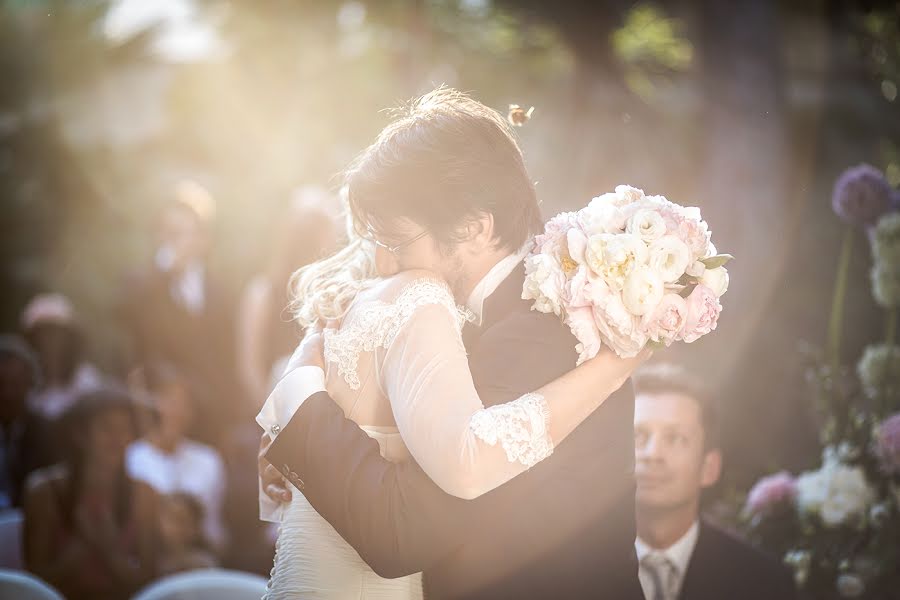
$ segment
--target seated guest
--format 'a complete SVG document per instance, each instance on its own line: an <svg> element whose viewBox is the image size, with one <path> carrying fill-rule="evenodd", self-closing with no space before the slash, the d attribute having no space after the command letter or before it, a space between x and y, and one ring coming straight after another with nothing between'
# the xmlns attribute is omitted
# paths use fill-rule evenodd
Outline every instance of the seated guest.
<svg viewBox="0 0 900 600"><path fill-rule="evenodd" d="M222 522L222 504L225 485L225 469L218 452L210 447L187 438L186 433L191 426L191 399L186 380L171 367L163 364L156 364L143 369L149 400L155 404L157 420L145 437L136 441L128 448L126 462L129 475L150 485L160 494L183 492L193 495L201 502L205 516L203 527L205 535L218 551L224 544L225 532Z"/></svg>
<svg viewBox="0 0 900 600"><path fill-rule="evenodd" d="M24 336L35 352L42 372L42 382L36 392L29 397L29 405L32 410L46 419L55 420L63 414L80 394L98 388L104 381L99 371L84 358L84 336L77 324L74 309L70 301L63 294L37 294L23 310L21 321Z"/></svg>
<svg viewBox="0 0 900 600"><path fill-rule="evenodd" d="M699 381L672 365L655 365L638 371L633 378L635 386L635 450L637 538L635 544L640 565L639 576L647 600L780 599L796 597L792 579L786 568L743 542L727 534L699 517L701 491L716 483L719 477L722 459L718 440L717 411L708 392Z"/></svg>
<svg viewBox="0 0 900 600"><path fill-rule="evenodd" d="M21 506L22 487L26 477L31 471L51 463L47 426L45 421L28 408L27 400L36 387L40 378L36 357L23 339L14 335L0 335L0 510Z"/></svg>
<svg viewBox="0 0 900 600"><path fill-rule="evenodd" d="M177 493L161 497L160 514L161 551L159 565L159 574L164 575L194 569L218 567L218 562L208 546L201 525L203 521L203 505L194 497L185 493Z"/></svg>
<svg viewBox="0 0 900 600"><path fill-rule="evenodd" d="M80 395L63 417L62 424L69 437L70 445L65 462L33 472L27 481L24 505L25 564L28 569L57 588L70 600L103 598L112 600L127 598L150 580L155 573L158 528L157 497L152 488L127 476L124 466L125 450L133 438L133 415L130 397L123 391L106 388Z"/></svg>

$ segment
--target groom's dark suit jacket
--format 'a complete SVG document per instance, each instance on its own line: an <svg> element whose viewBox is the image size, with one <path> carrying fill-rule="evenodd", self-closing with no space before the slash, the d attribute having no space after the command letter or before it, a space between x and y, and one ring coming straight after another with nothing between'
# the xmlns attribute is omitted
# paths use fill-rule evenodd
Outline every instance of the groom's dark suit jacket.
<svg viewBox="0 0 900 600"><path fill-rule="evenodd" d="M379 575L392 578L424 570L428 598L517 598L607 598L617 600L642 600L634 543L635 535L633 464L633 392L630 380L563 441L549 458L496 489L469 502L443 493L414 462L396 465L381 457L378 444L347 418L325 392L308 397L272 445L266 457L297 485L315 508ZM556 316L530 311L531 303L520 299L525 270L519 266L485 302L482 327L467 326L463 333L474 383L485 406L506 402L539 388L575 366L575 339Z"/></svg>

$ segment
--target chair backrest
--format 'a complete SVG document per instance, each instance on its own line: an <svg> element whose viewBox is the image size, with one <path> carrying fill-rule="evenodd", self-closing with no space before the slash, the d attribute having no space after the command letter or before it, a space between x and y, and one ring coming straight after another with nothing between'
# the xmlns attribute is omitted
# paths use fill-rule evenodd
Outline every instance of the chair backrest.
<svg viewBox="0 0 900 600"><path fill-rule="evenodd" d="M8 509L0 512L0 569L24 569L22 550L22 533L24 517L22 511L17 509Z"/></svg>
<svg viewBox="0 0 900 600"><path fill-rule="evenodd" d="M43 580L23 571L15 571L7 569L0 569L0 598L7 598L19 600L66 600L59 592Z"/></svg>
<svg viewBox="0 0 900 600"><path fill-rule="evenodd" d="M131 600L259 600L265 592L267 581L261 576L243 572L219 569L201 569L169 576L151 583L135 595Z"/></svg>

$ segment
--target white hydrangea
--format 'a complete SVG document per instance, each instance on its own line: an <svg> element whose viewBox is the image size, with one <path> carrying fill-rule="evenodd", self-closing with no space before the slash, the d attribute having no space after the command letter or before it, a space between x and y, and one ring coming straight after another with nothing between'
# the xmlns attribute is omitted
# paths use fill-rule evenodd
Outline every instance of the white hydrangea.
<svg viewBox="0 0 900 600"><path fill-rule="evenodd" d="M893 267L882 261L878 260L872 267L870 274L873 291L873 295L877 303L885 308L895 308L900 307L900 269Z"/></svg>
<svg viewBox="0 0 900 600"><path fill-rule="evenodd" d="M895 270L900 269L900 212L890 212L880 218L872 232L871 239L872 252L876 262L884 264L885 268Z"/></svg>
<svg viewBox="0 0 900 600"><path fill-rule="evenodd" d="M797 480L797 505L800 511L807 514L818 514L826 526L835 527L866 514L876 495L868 484L861 468L848 466L834 460L829 460L819 470L803 473Z"/></svg>
<svg viewBox="0 0 900 600"><path fill-rule="evenodd" d="M900 390L900 346L884 344L873 344L866 347L862 356L857 364L857 374L865 390L870 394L891 390Z"/></svg>

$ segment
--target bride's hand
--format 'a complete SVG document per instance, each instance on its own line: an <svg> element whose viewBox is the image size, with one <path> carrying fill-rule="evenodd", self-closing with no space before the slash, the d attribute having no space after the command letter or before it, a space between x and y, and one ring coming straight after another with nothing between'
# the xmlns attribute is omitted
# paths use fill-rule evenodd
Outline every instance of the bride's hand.
<svg viewBox="0 0 900 600"><path fill-rule="evenodd" d="M634 357L630 358L621 358L613 351L604 346L595 357L586 361L581 366L585 367L605 384L611 385L611 391L618 390L632 374L638 368L652 356L653 352L650 348L645 348Z"/></svg>
<svg viewBox="0 0 900 600"><path fill-rule="evenodd" d="M314 366L325 369L324 352L324 336L322 327L317 326L307 330L306 334L289 360L285 373L300 367L309 366Z"/></svg>

